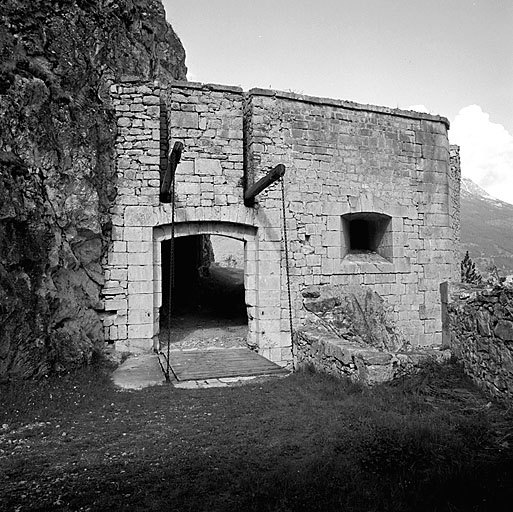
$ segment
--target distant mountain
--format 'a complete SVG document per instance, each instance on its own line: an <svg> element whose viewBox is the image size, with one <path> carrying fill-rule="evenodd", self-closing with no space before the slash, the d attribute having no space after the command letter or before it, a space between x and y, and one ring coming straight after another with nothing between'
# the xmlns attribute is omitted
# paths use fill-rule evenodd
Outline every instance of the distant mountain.
<svg viewBox="0 0 513 512"><path fill-rule="evenodd" d="M496 265L501 275L508 275L513 274L513 205L502 201L493 197L468 178L462 178L461 187L461 241L462 257L468 249L471 258L476 264L480 271L484 272L492 265Z"/></svg>

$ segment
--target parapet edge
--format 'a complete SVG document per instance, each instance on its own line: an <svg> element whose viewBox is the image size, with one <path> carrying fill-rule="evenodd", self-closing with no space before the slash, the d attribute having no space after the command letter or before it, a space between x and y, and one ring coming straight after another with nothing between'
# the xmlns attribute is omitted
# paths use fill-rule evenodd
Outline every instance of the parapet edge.
<svg viewBox="0 0 513 512"><path fill-rule="evenodd" d="M317 105L322 105L338 107L353 110L364 111L401 117L428 121L442 123L449 129L450 123L446 117L438 115L390 107L359 103L347 100L313 96L271 89L253 88L246 92L241 87L221 84L183 81L177 80L160 85L163 90L171 88L206 90L221 92L227 92L242 95L246 95L248 98L262 96L301 102ZM138 84L151 83L155 86L159 85L158 82L145 80L132 76L126 75L121 78L120 83L124 83L137 82Z"/></svg>
<svg viewBox="0 0 513 512"><path fill-rule="evenodd" d="M184 81L171 81L167 83L167 88L197 89L209 90L223 92L228 92L240 94L244 92L242 88L238 86L233 86L221 84L209 83L194 82Z"/></svg>
<svg viewBox="0 0 513 512"><path fill-rule="evenodd" d="M313 104L340 107L348 109L372 112L428 121L443 123L448 129L450 125L449 120L443 116L390 107L367 104L362 104L346 100L312 96L295 93L269 89L253 88L246 93L250 96L264 96L290 100Z"/></svg>

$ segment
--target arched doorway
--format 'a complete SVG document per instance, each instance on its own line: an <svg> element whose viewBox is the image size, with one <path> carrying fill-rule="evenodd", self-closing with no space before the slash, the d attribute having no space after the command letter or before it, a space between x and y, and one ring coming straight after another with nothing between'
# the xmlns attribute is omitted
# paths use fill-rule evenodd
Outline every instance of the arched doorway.
<svg viewBox="0 0 513 512"><path fill-rule="evenodd" d="M154 284L155 296L154 306L155 328L154 347L159 348L169 342L177 348L208 348L214 346L228 347L243 346L257 347L256 309L256 228L241 224L222 222L175 223L174 244L174 259L171 255L171 225L159 226L154 232L155 274Z"/></svg>
<svg viewBox="0 0 513 512"><path fill-rule="evenodd" d="M215 347L234 348L247 346L248 320L245 300L244 277L244 241L225 236L204 234L177 237L174 242L174 258L171 249L171 240L161 241L162 279L162 304L160 311L159 340L161 349L170 342L174 348L211 348Z"/></svg>

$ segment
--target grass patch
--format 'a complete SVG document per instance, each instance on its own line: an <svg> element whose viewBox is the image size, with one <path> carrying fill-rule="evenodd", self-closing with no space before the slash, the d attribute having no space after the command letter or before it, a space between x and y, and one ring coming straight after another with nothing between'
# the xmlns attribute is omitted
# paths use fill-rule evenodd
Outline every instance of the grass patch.
<svg viewBox="0 0 513 512"><path fill-rule="evenodd" d="M512 412L486 398L465 378L456 364L430 365L418 375L370 389L313 372L301 372L287 378L236 387L186 391L164 386L129 392L116 390L103 370L94 368L56 379L5 385L0 388L0 470L0 510L51 510L296 511L462 511L509 510L513 499Z"/></svg>

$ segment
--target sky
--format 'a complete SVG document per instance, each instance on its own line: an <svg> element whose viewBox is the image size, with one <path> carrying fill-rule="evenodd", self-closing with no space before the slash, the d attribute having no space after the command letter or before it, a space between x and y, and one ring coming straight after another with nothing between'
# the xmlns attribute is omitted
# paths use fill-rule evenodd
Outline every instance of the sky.
<svg viewBox="0 0 513 512"><path fill-rule="evenodd" d="M450 142L461 145L462 175L469 177L493 196L513 204L513 0L163 0L168 19L185 47L189 81L241 86L245 90L260 87L406 109L415 109L445 116L451 121Z"/></svg>

